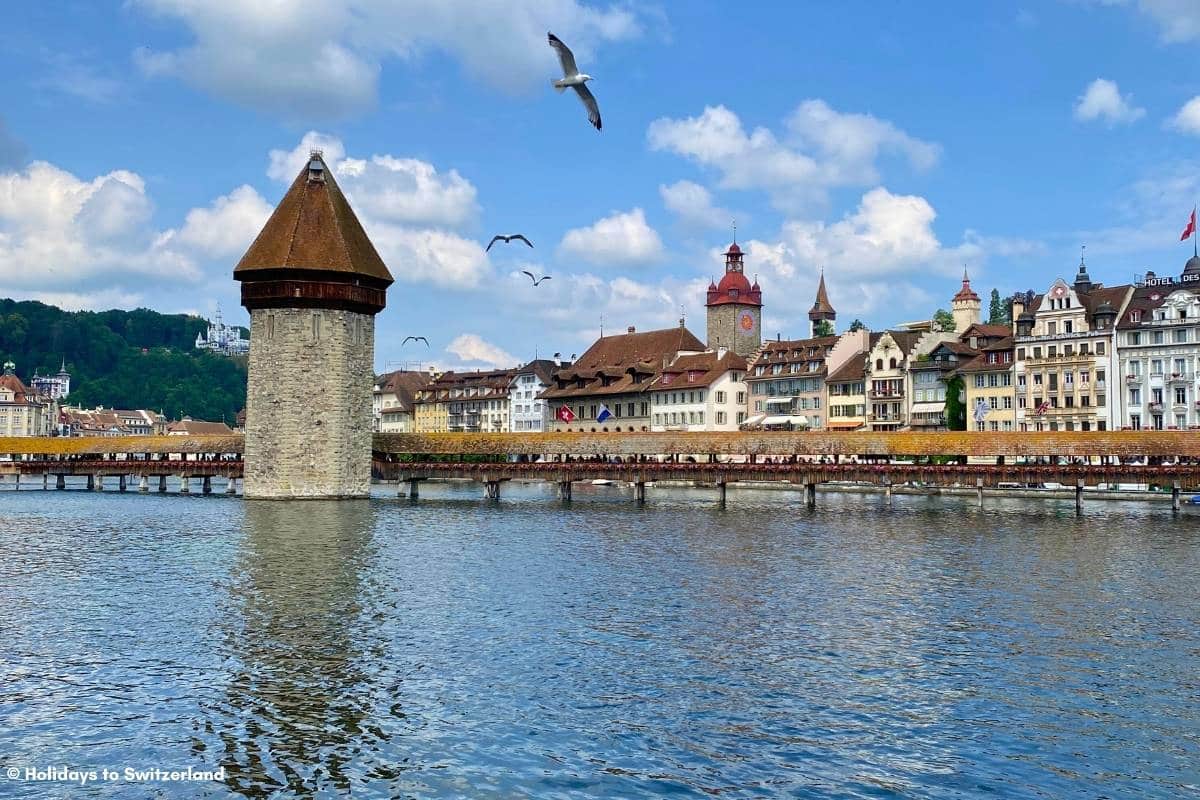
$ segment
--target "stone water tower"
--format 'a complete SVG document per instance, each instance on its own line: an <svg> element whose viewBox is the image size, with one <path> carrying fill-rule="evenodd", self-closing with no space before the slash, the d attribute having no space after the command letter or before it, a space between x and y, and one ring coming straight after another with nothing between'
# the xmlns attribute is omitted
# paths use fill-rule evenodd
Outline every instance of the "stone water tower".
<svg viewBox="0 0 1200 800"><path fill-rule="evenodd" d="M332 176L319 151L314 152L234 271L234 278L241 282L241 301L251 315L251 327L246 417L244 494L247 498L275 499L367 497L369 488L371 459L374 316L385 307L386 289L394 281Z"/></svg>

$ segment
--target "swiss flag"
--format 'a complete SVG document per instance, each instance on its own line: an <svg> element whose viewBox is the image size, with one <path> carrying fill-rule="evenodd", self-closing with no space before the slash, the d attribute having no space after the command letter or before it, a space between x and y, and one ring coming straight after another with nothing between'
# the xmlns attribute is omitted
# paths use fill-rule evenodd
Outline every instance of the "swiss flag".
<svg viewBox="0 0 1200 800"><path fill-rule="evenodd" d="M1180 241L1184 241L1196 232L1196 209L1194 208L1189 219L1189 221L1182 234Z"/></svg>
<svg viewBox="0 0 1200 800"><path fill-rule="evenodd" d="M570 408L565 405L557 409L556 417L559 421L566 422L571 422L575 420L575 415Z"/></svg>

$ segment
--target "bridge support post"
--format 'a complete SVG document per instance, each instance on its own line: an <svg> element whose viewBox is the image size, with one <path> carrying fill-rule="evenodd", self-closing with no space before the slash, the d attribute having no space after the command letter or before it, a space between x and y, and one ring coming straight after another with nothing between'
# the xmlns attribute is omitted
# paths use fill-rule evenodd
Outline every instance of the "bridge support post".
<svg viewBox="0 0 1200 800"><path fill-rule="evenodd" d="M48 484L49 480L49 473L44 471L43 476L43 490L48 490L49 486Z"/></svg>
<svg viewBox="0 0 1200 800"><path fill-rule="evenodd" d="M485 489L485 494L487 499L497 501L500 499L500 481L496 480L492 480L484 479Z"/></svg>
<svg viewBox="0 0 1200 800"><path fill-rule="evenodd" d="M56 490L65 490L65 474L60 473L56 477Z"/></svg>
<svg viewBox="0 0 1200 800"><path fill-rule="evenodd" d="M88 490L103 491L103 475L88 475Z"/></svg>
<svg viewBox="0 0 1200 800"><path fill-rule="evenodd" d="M212 491L211 476L204 476L202 479L202 494L207 495L211 494Z"/></svg>
<svg viewBox="0 0 1200 800"><path fill-rule="evenodd" d="M718 483L719 493L719 502L720 508L725 509L727 505L727 482L723 479Z"/></svg>
<svg viewBox="0 0 1200 800"><path fill-rule="evenodd" d="M978 507L982 509L984 505L983 478L976 478L977 497Z"/></svg>
<svg viewBox="0 0 1200 800"><path fill-rule="evenodd" d="M118 476L118 486L119 492L124 493L127 489L127 480L126 475L122 474L123 475Z"/></svg>
<svg viewBox="0 0 1200 800"><path fill-rule="evenodd" d="M572 489L573 483L569 480L562 480L557 483L558 492L558 496L561 501L568 502L572 501Z"/></svg>
<svg viewBox="0 0 1200 800"><path fill-rule="evenodd" d="M1075 492L1075 506L1077 515L1082 515L1083 511L1083 489L1084 483L1083 479L1079 479L1076 481Z"/></svg>
<svg viewBox="0 0 1200 800"><path fill-rule="evenodd" d="M805 482L805 504L807 509L812 510L816 508L816 484L812 482Z"/></svg>
<svg viewBox="0 0 1200 800"><path fill-rule="evenodd" d="M236 476L230 476L227 478L226 489L226 494L231 495L236 495L236 483L237 479Z"/></svg>
<svg viewBox="0 0 1200 800"><path fill-rule="evenodd" d="M20 490L20 472L14 474L14 490Z"/></svg>
<svg viewBox="0 0 1200 800"><path fill-rule="evenodd" d="M635 483L635 500L638 505L644 505L646 497L645 488L645 480L640 480Z"/></svg>
<svg viewBox="0 0 1200 800"><path fill-rule="evenodd" d="M183 474L180 478L180 485L179 494L190 494L189 476Z"/></svg>
<svg viewBox="0 0 1200 800"><path fill-rule="evenodd" d="M139 493L147 493L149 489L148 477L144 474L139 476L139 482L138 489Z"/></svg>
<svg viewBox="0 0 1200 800"><path fill-rule="evenodd" d="M884 488L885 504L890 507L892 504L892 485L890 479L885 479Z"/></svg>
<svg viewBox="0 0 1200 800"><path fill-rule="evenodd" d="M409 488L408 491L408 496L410 500L417 500L419 497L419 479L408 479Z"/></svg>
<svg viewBox="0 0 1200 800"><path fill-rule="evenodd" d="M158 475L158 493L165 493L167 490L167 475Z"/></svg>
<svg viewBox="0 0 1200 800"><path fill-rule="evenodd" d="M1173 481L1171 493L1172 495L1172 512L1180 512L1180 493L1181 489L1179 481Z"/></svg>

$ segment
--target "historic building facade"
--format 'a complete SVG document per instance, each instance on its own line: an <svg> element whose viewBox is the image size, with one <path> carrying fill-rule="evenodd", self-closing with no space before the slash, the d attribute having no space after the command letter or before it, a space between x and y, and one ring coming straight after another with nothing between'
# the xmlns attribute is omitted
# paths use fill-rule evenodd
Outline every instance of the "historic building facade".
<svg viewBox="0 0 1200 800"><path fill-rule="evenodd" d="M418 371L399 370L379 376L374 386L372 404L375 431L392 433L411 432L415 430L415 418L414 411L415 393L435 378L430 373Z"/></svg>
<svg viewBox="0 0 1200 800"><path fill-rule="evenodd" d="M1190 429L1200 426L1200 258L1192 257L1179 278L1160 278L1149 272L1135 291L1117 326L1118 360L1123 390L1120 396L1120 427L1127 429Z"/></svg>
<svg viewBox="0 0 1200 800"><path fill-rule="evenodd" d="M836 335L797 340L778 340L765 342L751 363L748 375L750 410L749 425L769 429L822 429L826 420L824 379L827 373L826 359L838 341Z"/></svg>
<svg viewBox="0 0 1200 800"><path fill-rule="evenodd" d="M14 363L10 361L4 364L0 373L0 436L48 436L55 432L58 419L57 401L47 396L40 396L31 388L25 385L16 374Z"/></svg>
<svg viewBox="0 0 1200 800"><path fill-rule="evenodd" d="M1117 389L1116 322L1131 298L1133 287L1129 285L1106 287L1092 282L1082 261L1073 285L1059 278L1041 295L1029 293L1013 298L1014 336L1014 371L1017 405L1015 423L1021 431L1068 431L1111 430L1116 423L1119 400L1113 397Z"/></svg>
<svg viewBox="0 0 1200 800"><path fill-rule="evenodd" d="M233 272L241 286L241 299L251 318L246 418L244 491L247 498L335 498L368 496L371 469L372 404L375 314L384 309L386 289L394 281L338 186L319 151L315 150Z"/></svg>
<svg viewBox="0 0 1200 800"><path fill-rule="evenodd" d="M884 331L875 339L865 359L865 380L867 387L867 425L871 431L896 431L908 424L908 360L916 355L916 348L926 334L913 331Z"/></svg>
<svg viewBox="0 0 1200 800"><path fill-rule="evenodd" d="M510 430L516 432L543 432L550 429L551 411L547 402L539 396L553 384L553 373L565 366L560 360L536 359L517 369L510 386L509 393L509 408Z"/></svg>
<svg viewBox="0 0 1200 800"><path fill-rule="evenodd" d="M722 348L728 349L745 358L751 358L761 345L761 325L762 293L757 281L752 284L744 274L743 253L735 241L725 254L726 261L725 272L719 283L710 283L707 292L706 304L707 314L707 344L709 349L716 351Z"/></svg>
<svg viewBox="0 0 1200 800"><path fill-rule="evenodd" d="M745 380L747 361L732 351L719 350L676 355L654 380L649 389L652 431L735 431L746 419L747 384Z"/></svg>

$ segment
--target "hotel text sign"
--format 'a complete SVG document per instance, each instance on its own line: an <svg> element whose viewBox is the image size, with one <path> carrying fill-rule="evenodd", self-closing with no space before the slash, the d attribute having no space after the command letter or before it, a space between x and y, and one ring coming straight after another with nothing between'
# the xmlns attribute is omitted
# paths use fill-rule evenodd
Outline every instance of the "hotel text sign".
<svg viewBox="0 0 1200 800"><path fill-rule="evenodd" d="M1150 286L1156 286L1171 285L1177 282L1182 283L1187 283L1200 281L1200 274L1192 274L1190 275L1183 275L1177 280L1171 277L1158 277L1146 279L1143 285Z"/></svg>

